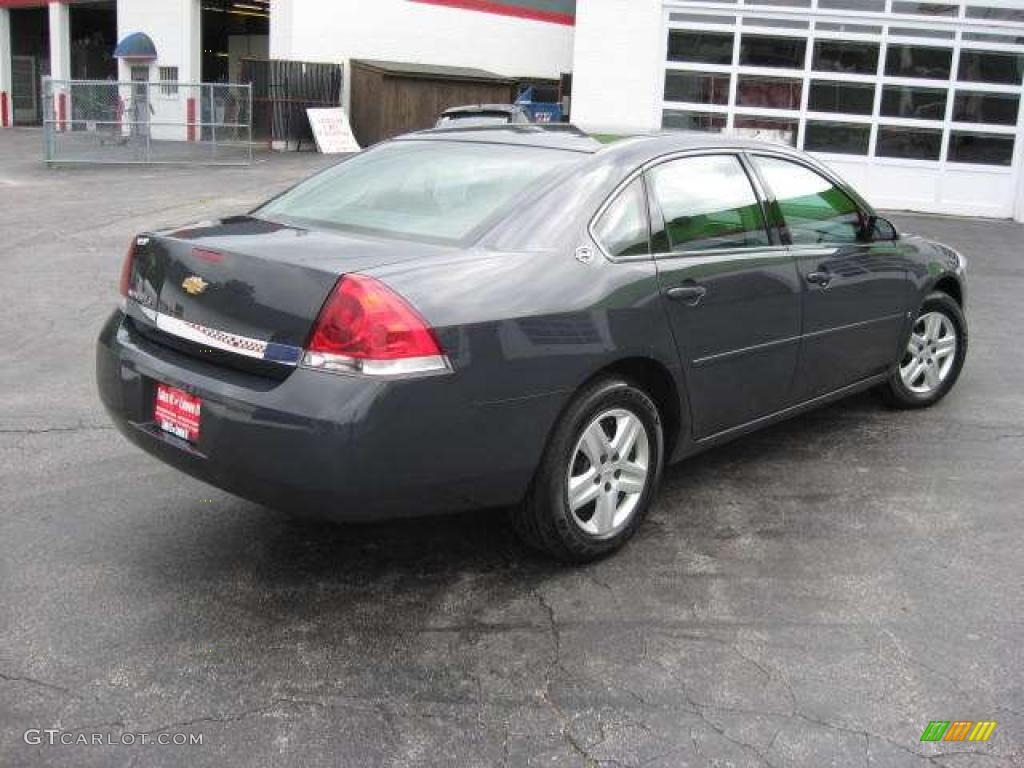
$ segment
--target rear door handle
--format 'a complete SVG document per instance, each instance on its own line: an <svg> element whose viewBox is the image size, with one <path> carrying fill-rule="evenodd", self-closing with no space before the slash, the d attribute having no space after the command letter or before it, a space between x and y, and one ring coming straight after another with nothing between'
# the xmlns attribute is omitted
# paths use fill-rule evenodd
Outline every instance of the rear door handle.
<svg viewBox="0 0 1024 768"><path fill-rule="evenodd" d="M696 306L707 292L706 287L690 282L668 289L666 293L669 298L674 300L681 301L691 306Z"/></svg>
<svg viewBox="0 0 1024 768"><path fill-rule="evenodd" d="M832 277L831 273L824 271L815 271L813 272L807 273L805 277L808 283L821 286L823 288L827 288L832 281Z"/></svg>

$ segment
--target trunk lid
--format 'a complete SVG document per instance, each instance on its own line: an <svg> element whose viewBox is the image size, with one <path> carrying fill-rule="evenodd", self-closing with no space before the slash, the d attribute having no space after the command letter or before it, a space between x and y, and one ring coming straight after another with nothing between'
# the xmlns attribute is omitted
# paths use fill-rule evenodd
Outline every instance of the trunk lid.
<svg viewBox="0 0 1024 768"><path fill-rule="evenodd" d="M138 236L135 242L128 315L142 332L188 353L219 359L228 362L296 365L323 303L341 275L404 260L442 253L450 249L436 245L301 228L247 216L242 216Z"/></svg>

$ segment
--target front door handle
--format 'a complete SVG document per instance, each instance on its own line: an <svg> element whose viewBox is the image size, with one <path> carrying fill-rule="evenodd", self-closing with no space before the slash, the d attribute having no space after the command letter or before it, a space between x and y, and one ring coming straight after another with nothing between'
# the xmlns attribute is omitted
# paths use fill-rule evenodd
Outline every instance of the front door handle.
<svg viewBox="0 0 1024 768"><path fill-rule="evenodd" d="M674 300L681 301L691 306L696 306L707 292L706 287L697 284L690 281L678 286L668 289L666 293L669 298Z"/></svg>
<svg viewBox="0 0 1024 768"><path fill-rule="evenodd" d="M826 271L816 271L807 273L805 277L808 283L821 286L823 288L827 288L832 280L832 274Z"/></svg>

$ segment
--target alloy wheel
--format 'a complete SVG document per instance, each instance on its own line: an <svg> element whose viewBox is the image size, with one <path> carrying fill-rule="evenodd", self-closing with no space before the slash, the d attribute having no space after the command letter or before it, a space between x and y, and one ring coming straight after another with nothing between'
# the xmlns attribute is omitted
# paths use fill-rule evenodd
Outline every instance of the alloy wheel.
<svg viewBox="0 0 1024 768"><path fill-rule="evenodd" d="M951 372L956 358L957 344L956 330L952 321L944 313L932 311L921 315L917 320L912 331L899 371L903 385L912 392L919 395L931 395L940 388Z"/></svg>
<svg viewBox="0 0 1024 768"><path fill-rule="evenodd" d="M626 526L635 511L648 482L650 465L650 446L647 430L638 416L626 409L614 408L603 412L596 416L583 431L571 456L567 478L567 498L572 518L581 529L590 535L603 538L613 535Z"/></svg>

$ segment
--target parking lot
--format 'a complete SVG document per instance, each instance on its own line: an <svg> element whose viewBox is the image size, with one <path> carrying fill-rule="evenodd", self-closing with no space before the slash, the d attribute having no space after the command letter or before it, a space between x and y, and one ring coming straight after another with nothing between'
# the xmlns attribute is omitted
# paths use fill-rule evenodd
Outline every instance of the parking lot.
<svg viewBox="0 0 1024 768"><path fill-rule="evenodd" d="M130 236L138 230L242 211L332 160L313 154L258 155L252 168L42 167L40 133L22 129L0 133L0 538L0 765L377 766L1023 766L1024 762L1024 356L1024 224L893 214L900 228L944 240L969 258L971 346L963 378L946 401L926 412L891 412L866 394L750 436L669 469L653 512L628 548L604 562L573 570L534 556L515 542L502 510L368 526L339 527L303 521L239 500L172 470L134 448L110 427L93 389L93 342L116 300L118 271ZM922 732L932 720L995 720L998 724L987 743L921 743ZM103 745L27 744L29 728L104 735ZM202 745L120 744L123 734L201 733Z"/></svg>

